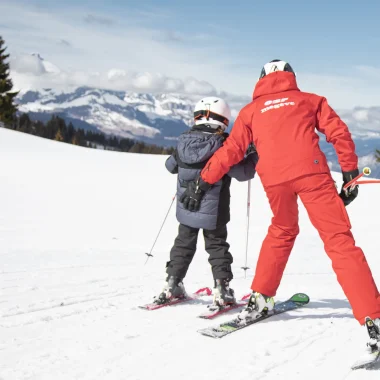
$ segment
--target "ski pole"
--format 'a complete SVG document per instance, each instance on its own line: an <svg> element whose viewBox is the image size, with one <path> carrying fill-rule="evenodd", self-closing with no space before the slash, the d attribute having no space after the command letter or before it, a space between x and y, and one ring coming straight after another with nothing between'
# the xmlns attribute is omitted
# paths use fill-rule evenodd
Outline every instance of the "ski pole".
<svg viewBox="0 0 380 380"><path fill-rule="evenodd" d="M154 248L160 234L168 216L173 204L176 197L176 193L173 197L170 205L166 215L162 223L158 233L154 242L151 248L149 253L144 253L147 255L147 259L144 265L147 263L150 257L153 257L152 252Z"/></svg>
<svg viewBox="0 0 380 380"><path fill-rule="evenodd" d="M248 183L247 205L247 214L246 233L246 245L245 262L245 266L240 268L243 269L245 273L245 279L246 277L246 272L249 268L247 265L248 244L249 238L249 232L250 212L250 206L251 184L251 180L249 180Z"/></svg>
<svg viewBox="0 0 380 380"><path fill-rule="evenodd" d="M380 183L380 180L364 180L360 181L360 180L355 183L357 184L367 184Z"/></svg>
<svg viewBox="0 0 380 380"><path fill-rule="evenodd" d="M363 172L353 179L346 184L343 188L346 192L350 187L352 188L356 186L359 179L365 175L365 176L369 176L371 174L371 170L369 167L365 167L363 170Z"/></svg>

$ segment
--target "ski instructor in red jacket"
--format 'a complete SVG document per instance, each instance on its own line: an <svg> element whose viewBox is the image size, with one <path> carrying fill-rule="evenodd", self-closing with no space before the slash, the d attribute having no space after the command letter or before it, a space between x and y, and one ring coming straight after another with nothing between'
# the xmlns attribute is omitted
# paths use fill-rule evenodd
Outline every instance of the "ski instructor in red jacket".
<svg viewBox="0 0 380 380"><path fill-rule="evenodd" d="M355 243L345 206L354 200L358 194L358 187L347 193L343 190L338 194L325 156L319 146L319 138L315 130L325 134L327 141L334 145L342 171L344 184L358 175L358 158L355 152L355 146L347 126L328 104L326 98L299 90L294 71L288 63L276 59L265 65L253 93L253 100L240 111L229 138L207 163L198 180L189 184L181 199L186 209L197 210L203 196L207 197L207 190L227 173L230 167L243 159L247 146L253 141L260 157L256 169L267 195L273 214L272 222L262 246L251 288L253 291L248 306L241 314L241 318L253 318L253 313L271 310L285 267L299 231L297 198L301 199L312 223L319 233L338 280L352 307L355 318L363 325L366 315L373 319L380 318L380 296L363 252Z"/></svg>

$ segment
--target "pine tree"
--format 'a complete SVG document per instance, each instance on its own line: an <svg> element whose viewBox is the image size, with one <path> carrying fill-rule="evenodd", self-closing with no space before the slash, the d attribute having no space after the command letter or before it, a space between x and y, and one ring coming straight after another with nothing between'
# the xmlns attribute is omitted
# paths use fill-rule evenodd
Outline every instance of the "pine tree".
<svg viewBox="0 0 380 380"><path fill-rule="evenodd" d="M380 150L376 149L376 161L380 163Z"/></svg>
<svg viewBox="0 0 380 380"><path fill-rule="evenodd" d="M74 145L79 145L78 139L78 135L76 134L74 134L71 140L71 144Z"/></svg>
<svg viewBox="0 0 380 380"><path fill-rule="evenodd" d="M56 133L54 140L62 142L63 140L64 142L64 139L62 135L61 129L59 128Z"/></svg>
<svg viewBox="0 0 380 380"><path fill-rule="evenodd" d="M18 92L11 92L13 85L12 81L9 75L9 63L6 62L10 55L5 54L6 47L4 45L4 41L0 35L0 121L7 125L9 125L14 122L17 109L16 105L14 103L14 98L17 96Z"/></svg>

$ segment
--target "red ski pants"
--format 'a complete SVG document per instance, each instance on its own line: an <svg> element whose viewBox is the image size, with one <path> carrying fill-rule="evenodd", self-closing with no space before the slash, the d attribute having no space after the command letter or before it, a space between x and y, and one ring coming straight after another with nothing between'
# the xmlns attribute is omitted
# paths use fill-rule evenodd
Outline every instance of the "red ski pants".
<svg viewBox="0 0 380 380"><path fill-rule="evenodd" d="M364 254L360 248L355 246L355 242L351 232L350 221L343 203L339 196L330 174L317 174L298 178L289 182L265 188L273 214L272 223L262 245L251 289L269 296L274 296L280 284L281 279L290 254L299 231L297 198L299 196L306 209L313 226L317 229L324 244L325 250L331 261L338 280L352 308L355 317L362 325L366 316L373 318L380 318L380 296Z"/></svg>

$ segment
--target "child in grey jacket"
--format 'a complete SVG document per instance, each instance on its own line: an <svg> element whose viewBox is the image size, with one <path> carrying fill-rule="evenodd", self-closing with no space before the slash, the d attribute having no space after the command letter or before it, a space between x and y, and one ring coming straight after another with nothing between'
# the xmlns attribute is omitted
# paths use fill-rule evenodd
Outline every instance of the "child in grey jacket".
<svg viewBox="0 0 380 380"><path fill-rule="evenodd" d="M214 97L207 97L198 102L194 110L195 125L188 131L180 135L176 150L166 161L166 169L173 174L178 174L177 187L177 207L176 214L179 225L178 235L170 252L170 259L166 267L167 277L165 287L154 302L165 303L174 298L186 297L183 281L196 251L199 230L202 229L205 241L205 248L209 255L209 261L214 279L214 304L221 306L235 303L234 291L228 286L233 277L231 266L233 259L227 241L227 224L230 220L230 190L231 176L241 182L254 178L258 156L254 146L248 147L244 160L232 167L228 173L207 192L203 199L199 211L193 212L185 209L181 202L181 198L189 182L196 179L212 155L222 146L228 135L225 131L228 126L231 114L229 106L224 100Z"/></svg>

